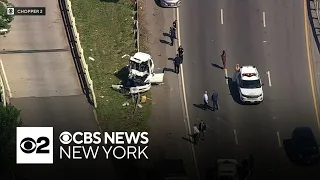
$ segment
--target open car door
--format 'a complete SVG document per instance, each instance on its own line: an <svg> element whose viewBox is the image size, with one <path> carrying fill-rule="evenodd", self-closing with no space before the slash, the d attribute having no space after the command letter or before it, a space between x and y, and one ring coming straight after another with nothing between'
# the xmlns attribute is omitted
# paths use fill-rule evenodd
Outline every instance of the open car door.
<svg viewBox="0 0 320 180"><path fill-rule="evenodd" d="M150 79L150 83L153 84L158 84L163 83L164 75L164 73L153 73Z"/></svg>

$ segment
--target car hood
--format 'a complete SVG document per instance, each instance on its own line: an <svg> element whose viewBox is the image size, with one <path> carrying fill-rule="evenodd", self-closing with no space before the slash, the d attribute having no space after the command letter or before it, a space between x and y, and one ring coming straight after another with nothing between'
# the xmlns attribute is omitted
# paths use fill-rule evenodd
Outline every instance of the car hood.
<svg viewBox="0 0 320 180"><path fill-rule="evenodd" d="M262 88L249 89L245 88L240 88L241 95L242 94L248 96L257 96L262 94L263 93Z"/></svg>

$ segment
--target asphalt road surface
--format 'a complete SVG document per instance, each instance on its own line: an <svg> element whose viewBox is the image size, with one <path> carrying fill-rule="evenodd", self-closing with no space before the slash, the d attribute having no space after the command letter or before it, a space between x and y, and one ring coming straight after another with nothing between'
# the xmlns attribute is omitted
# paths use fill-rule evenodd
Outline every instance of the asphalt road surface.
<svg viewBox="0 0 320 180"><path fill-rule="evenodd" d="M187 102L191 124L199 123L200 118L209 125L205 135L205 139L195 146L197 164L201 179L207 179L207 174L211 171L215 160L221 158L235 158L240 161L252 153L255 159L255 166L252 173L252 179L256 180L273 179L312 179L320 177L319 171L320 167L299 167L291 164L285 153L282 143L283 140L289 138L293 128L300 126L310 126L315 134L319 138L317 122L310 79L307 53L304 11L304 2L300 0L285 1L281 0L258 0L254 1L220 0L213 1L205 0L201 1L185 1L179 9L180 18L181 42L185 50L185 58L183 66ZM232 75L236 64L245 65L254 65L258 68L264 84L264 102L259 105L240 105L237 98L230 94L229 85L226 81L224 71L216 67L216 65L222 66L220 55L226 49L228 77ZM210 96L213 89L218 90L221 109L217 112L205 111L197 107L203 102L202 96L205 90L209 90ZM266 71L270 71L270 83Z"/></svg>

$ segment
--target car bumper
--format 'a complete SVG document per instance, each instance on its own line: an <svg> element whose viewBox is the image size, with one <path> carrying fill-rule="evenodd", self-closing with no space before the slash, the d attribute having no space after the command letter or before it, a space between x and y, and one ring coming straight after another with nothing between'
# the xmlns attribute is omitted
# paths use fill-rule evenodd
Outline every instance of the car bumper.
<svg viewBox="0 0 320 180"><path fill-rule="evenodd" d="M162 7L170 7L175 8L180 6L181 2L182 1L179 1L175 3L167 3L161 0L160 1L160 3Z"/></svg>
<svg viewBox="0 0 320 180"><path fill-rule="evenodd" d="M240 99L242 102L251 103L258 103L263 101L263 96L261 96L257 98L252 98L241 96L240 95Z"/></svg>

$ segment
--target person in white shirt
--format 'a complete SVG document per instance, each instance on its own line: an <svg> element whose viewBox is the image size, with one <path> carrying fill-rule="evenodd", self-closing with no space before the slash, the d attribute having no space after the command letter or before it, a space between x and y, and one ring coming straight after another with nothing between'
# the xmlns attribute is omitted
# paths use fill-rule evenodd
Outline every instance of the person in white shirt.
<svg viewBox="0 0 320 180"><path fill-rule="evenodd" d="M195 144L197 144L197 139L198 141L200 131L199 130L197 126L197 125L196 123L193 127L193 139Z"/></svg>
<svg viewBox="0 0 320 180"><path fill-rule="evenodd" d="M208 107L208 99L209 101L207 91L205 91L203 97L204 105L203 109L206 110Z"/></svg>

